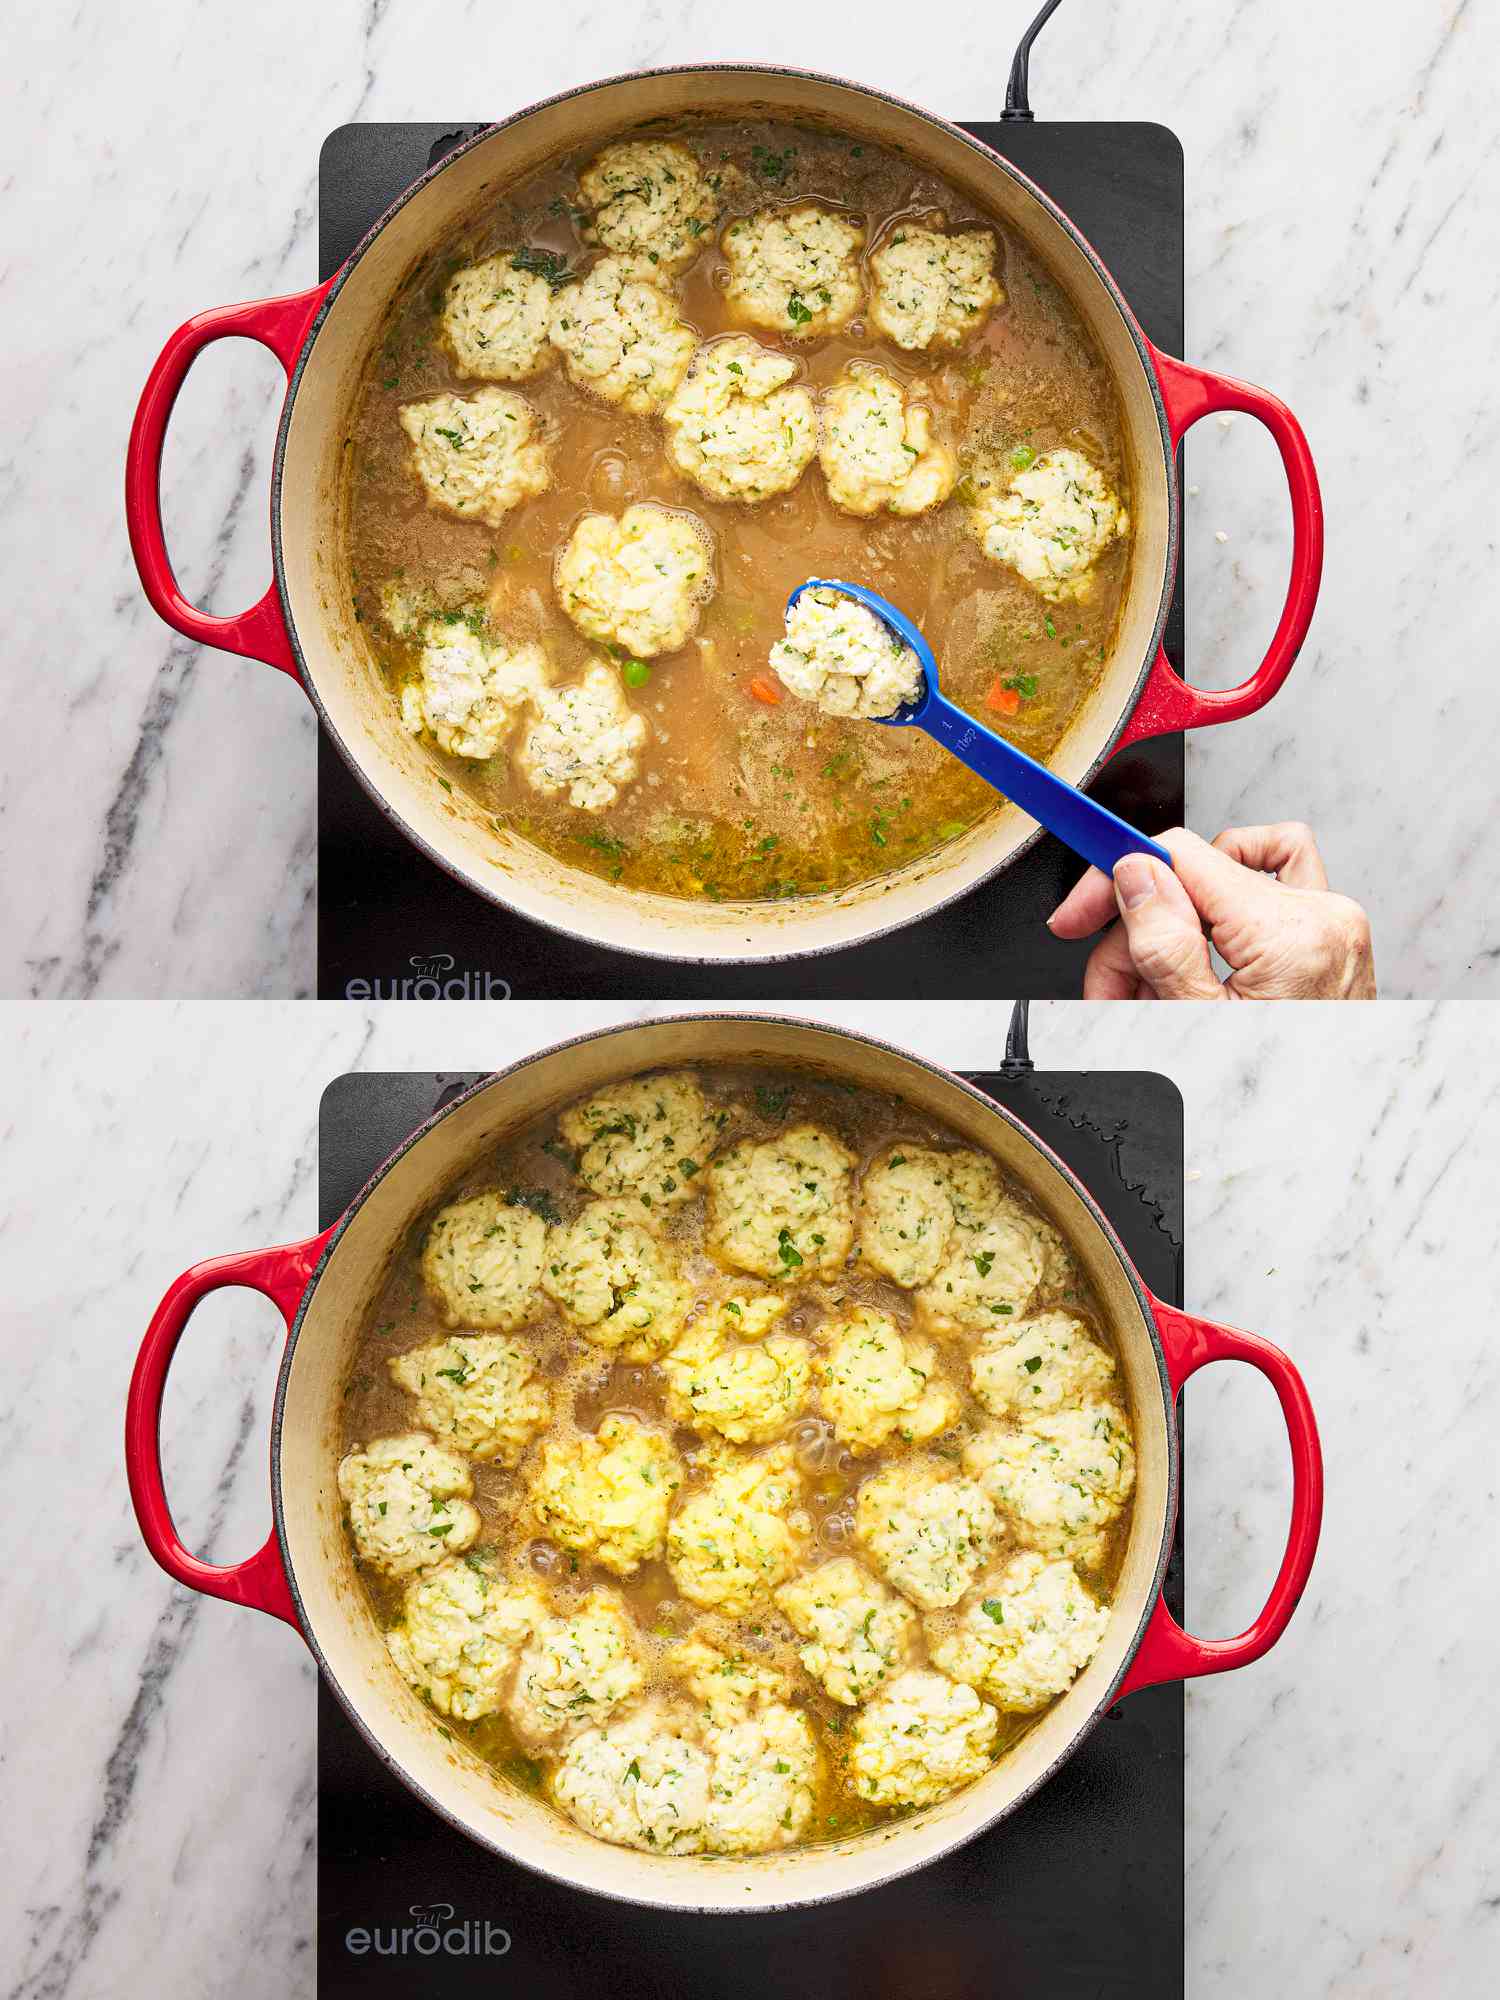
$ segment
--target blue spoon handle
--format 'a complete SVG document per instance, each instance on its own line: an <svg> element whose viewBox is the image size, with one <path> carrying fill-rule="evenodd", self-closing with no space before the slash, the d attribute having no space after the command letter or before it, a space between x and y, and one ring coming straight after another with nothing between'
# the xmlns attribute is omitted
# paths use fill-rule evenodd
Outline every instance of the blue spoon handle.
<svg viewBox="0 0 1500 2000"><path fill-rule="evenodd" d="M1172 867L1170 853L995 733L983 727L934 689L916 723L964 764L1085 859L1108 875L1123 856L1136 853L1149 855Z"/></svg>

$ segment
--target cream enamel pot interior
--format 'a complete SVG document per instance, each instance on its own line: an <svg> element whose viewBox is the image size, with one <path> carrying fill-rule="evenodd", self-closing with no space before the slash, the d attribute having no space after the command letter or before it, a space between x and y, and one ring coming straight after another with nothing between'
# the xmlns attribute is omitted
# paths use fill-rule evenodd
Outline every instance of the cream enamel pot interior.
<svg viewBox="0 0 1500 2000"><path fill-rule="evenodd" d="M176 332L158 360L137 408L127 467L127 519L142 584L157 613L188 638L271 663L300 680L331 736L372 798L421 850L480 894L550 927L615 948L678 960L755 962L837 949L922 918L1005 867L1038 836L1033 822L1008 805L955 843L875 882L799 902L696 904L614 887L499 830L474 802L440 784L436 761L399 728L396 708L360 640L344 568L338 512L340 465L356 383L394 296L414 266L487 198L547 160L652 122L703 116L769 116L834 128L902 150L954 183L1046 261L1088 326L1117 381L1130 470L1135 542L1116 644L1099 682L1051 762L1063 778L1085 785L1112 753L1138 738L1237 718L1262 706L1285 680L1311 620L1321 567L1322 525L1316 478L1303 434L1287 408L1266 392L1162 356L1145 338L1100 259L1058 209L1008 162L957 128L900 101L850 83L790 70L734 65L647 72L586 86L524 111L475 138L427 173L375 226L332 280L304 294L201 312ZM1160 648L1178 558L1176 444L1193 423L1213 410L1245 410L1269 427L1287 468L1293 515L1292 571L1283 615L1261 667L1239 688L1210 694L1185 687ZM159 465L172 406L194 358L209 342L234 335L259 340L281 359L290 378L273 467L272 540L275 582L255 608L235 619L207 617L181 596L167 556L160 514Z"/></svg>
<svg viewBox="0 0 1500 2000"><path fill-rule="evenodd" d="M768 1017L698 1016L605 1030L542 1053L475 1087L429 1121L378 1171L338 1224L308 1242L199 1263L170 1288L147 1331L132 1380L127 1417L127 1463L136 1513L152 1555L180 1583L282 1617L302 1634L355 1725L400 1779L455 1827L495 1852L587 1891L674 1909L760 1912L858 1892L932 1861L1011 1812L1067 1758L1108 1706L1143 1685L1224 1670L1258 1658L1284 1631L1310 1572L1321 1518L1321 1466L1316 1429L1302 1381L1287 1358L1259 1337L1211 1324L1166 1306L1147 1291L1090 1194L1023 1124L966 1084L910 1054L836 1029ZM407 1231L460 1175L522 1125L603 1082L658 1066L719 1062L800 1069L893 1093L995 1155L1064 1232L1097 1292L1115 1335L1135 1431L1139 1475L1130 1540L1102 1650L1062 1700L982 1779L936 1808L839 1843L739 1860L660 1857L604 1844L585 1835L533 1797L509 1789L458 1740L448 1740L391 1663L353 1566L337 1489L341 1396L362 1319ZM1262 1615L1238 1639L1202 1642L1181 1630L1160 1597L1178 1503L1177 1391L1187 1375L1212 1359L1246 1360L1269 1377L1286 1416L1293 1467L1292 1521L1286 1554ZM196 1304L213 1289L237 1284L264 1292L281 1308L290 1330L276 1396L271 1459L272 1534L260 1552L235 1567L213 1567L194 1558L177 1537L163 1488L159 1443L160 1406L172 1354Z"/></svg>

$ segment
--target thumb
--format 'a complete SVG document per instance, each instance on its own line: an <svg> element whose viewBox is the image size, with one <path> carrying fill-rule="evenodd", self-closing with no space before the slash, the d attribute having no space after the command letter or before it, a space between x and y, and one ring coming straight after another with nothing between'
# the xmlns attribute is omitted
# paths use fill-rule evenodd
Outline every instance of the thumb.
<svg viewBox="0 0 1500 2000"><path fill-rule="evenodd" d="M1135 968L1161 999L1195 1000L1223 998L1223 988L1214 973L1207 940L1192 901L1172 870L1148 855L1126 855L1115 867L1113 880L1124 931Z"/></svg>

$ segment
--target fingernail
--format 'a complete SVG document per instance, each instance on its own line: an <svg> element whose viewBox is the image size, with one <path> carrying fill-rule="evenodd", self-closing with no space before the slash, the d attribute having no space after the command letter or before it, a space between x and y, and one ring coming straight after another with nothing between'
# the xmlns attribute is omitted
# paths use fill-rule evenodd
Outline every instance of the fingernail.
<svg viewBox="0 0 1500 2000"><path fill-rule="evenodd" d="M1145 857L1138 855L1126 855L1116 865L1113 876L1117 896L1122 908L1127 911L1136 909L1154 897L1156 893L1154 877L1149 863Z"/></svg>

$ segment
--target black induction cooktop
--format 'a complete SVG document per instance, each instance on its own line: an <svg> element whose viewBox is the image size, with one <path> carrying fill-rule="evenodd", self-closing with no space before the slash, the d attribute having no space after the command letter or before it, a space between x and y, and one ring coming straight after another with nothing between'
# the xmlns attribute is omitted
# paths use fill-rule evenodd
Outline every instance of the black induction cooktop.
<svg viewBox="0 0 1500 2000"><path fill-rule="evenodd" d="M1160 1686L1132 1695L1101 1721L1071 1760L1003 1825L920 1873L824 1908L772 1915L697 1917L647 1911L566 1889L488 1853L450 1828L393 1779L319 1681L317 1987L322 2000L525 1995L527 2000L743 2000L973 2000L993 1994L1016 2000L1166 2000L1184 1993L1183 1690ZM1059 1153L1098 1199L1148 1285L1168 1301L1182 1303L1182 1102L1173 1083L1154 1073L1035 1073L1014 1078L986 1073L972 1078ZM320 1106L320 1227L332 1222L388 1153L474 1076L468 1074L347 1074L330 1085ZM1180 1522L1166 1596L1181 1619L1183 1583Z"/></svg>
<svg viewBox="0 0 1500 2000"><path fill-rule="evenodd" d="M829 955L772 965L703 967L620 953L564 937L488 904L423 856L381 815L327 739L319 735L318 994L325 998L415 997L738 998L1065 997L1079 993L1087 947L1052 939L1044 921L1082 870L1074 855L1047 836L1002 876L949 908L886 938ZM1072 217L1112 270L1149 338L1172 354L1183 352L1183 154L1177 138L1163 126L1139 123L966 123L969 129L1035 180ZM482 127L474 124L347 124L324 141L319 168L319 274L331 275L375 220L432 163ZM1094 795L1148 833L1185 821L1183 739L1175 735L1133 746L1113 759L1093 786ZM1165 634L1171 659L1184 659L1181 582Z"/></svg>

